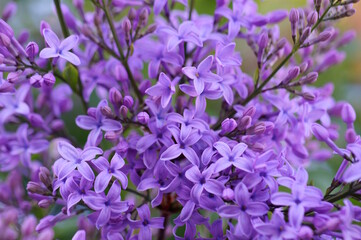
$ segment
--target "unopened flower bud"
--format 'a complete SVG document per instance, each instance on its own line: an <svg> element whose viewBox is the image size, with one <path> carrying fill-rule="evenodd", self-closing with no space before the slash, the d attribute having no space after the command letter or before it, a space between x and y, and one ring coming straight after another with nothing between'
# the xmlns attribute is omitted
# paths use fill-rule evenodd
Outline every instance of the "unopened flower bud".
<svg viewBox="0 0 361 240"><path fill-rule="evenodd" d="M79 9L83 9L84 5L84 0L73 0L73 3L75 7Z"/></svg>
<svg viewBox="0 0 361 240"><path fill-rule="evenodd" d="M116 107L117 105L119 108L122 103L122 96L120 92L114 87L112 87L109 92L109 99L112 104Z"/></svg>
<svg viewBox="0 0 361 240"><path fill-rule="evenodd" d="M302 96L305 100L310 101L314 101L315 99L316 98L314 94L309 92L305 92L301 94L303 95Z"/></svg>
<svg viewBox="0 0 361 240"><path fill-rule="evenodd" d="M295 43L296 41L296 33L297 35L296 28L297 24L299 20L299 11L298 13L297 9L291 9L289 16L289 20L291 24L291 29L293 42Z"/></svg>
<svg viewBox="0 0 361 240"><path fill-rule="evenodd" d="M233 118L229 119L231 118L227 118L222 122L221 126L222 130L223 133L227 133L231 132L236 129L237 125L237 123Z"/></svg>
<svg viewBox="0 0 361 240"><path fill-rule="evenodd" d="M2 45L7 48L10 46L11 42L10 38L5 34L4 33L0 33L0 45Z"/></svg>
<svg viewBox="0 0 361 240"><path fill-rule="evenodd" d="M43 195L49 192L46 188L44 188L41 184L36 182L30 181L29 183L28 181L27 187L28 188L26 188L28 192L36 194Z"/></svg>
<svg viewBox="0 0 361 240"><path fill-rule="evenodd" d="M56 80L55 76L50 72L46 74L43 77L44 84L49 87L51 87L55 84Z"/></svg>
<svg viewBox="0 0 361 240"><path fill-rule="evenodd" d="M141 112L137 114L137 119L139 123L143 124L147 124L149 120L149 116L147 112Z"/></svg>
<svg viewBox="0 0 361 240"><path fill-rule="evenodd" d="M38 74L34 74L36 75L31 76L29 80L31 85L36 88L40 88L42 86L43 82L44 81L42 76Z"/></svg>
<svg viewBox="0 0 361 240"><path fill-rule="evenodd" d="M7 22L9 18L11 18L16 12L17 8L17 4L13 2L9 2L5 7L2 14L2 19Z"/></svg>
<svg viewBox="0 0 361 240"><path fill-rule="evenodd" d="M296 66L293 67L289 70L287 75L285 79L281 82L284 84L287 84L297 77L300 73L300 67Z"/></svg>
<svg viewBox="0 0 361 240"><path fill-rule="evenodd" d="M140 23L141 25L145 25L147 23L149 14L147 9L145 8L143 8L140 13L139 18Z"/></svg>
<svg viewBox="0 0 361 240"><path fill-rule="evenodd" d="M117 64L114 68L114 69L113 73L116 80L121 81L125 81L127 79L127 75L128 76L126 71L123 65L119 64Z"/></svg>
<svg viewBox="0 0 361 240"><path fill-rule="evenodd" d="M349 43L356 38L356 32L352 30L345 32L341 38L338 42L337 44L337 48L341 47L348 44Z"/></svg>
<svg viewBox="0 0 361 240"><path fill-rule="evenodd" d="M135 20L137 13L136 15L136 10L134 8L130 8L129 12L128 13L128 18L130 21L134 21L134 18Z"/></svg>
<svg viewBox="0 0 361 240"><path fill-rule="evenodd" d="M256 112L256 108L253 106L249 106L251 107L246 108L243 113L243 116L248 116L253 117Z"/></svg>
<svg viewBox="0 0 361 240"><path fill-rule="evenodd" d="M290 10L289 17L289 21L294 24L298 22L299 20L299 11L298 13L297 9L294 9L294 8Z"/></svg>
<svg viewBox="0 0 361 240"><path fill-rule="evenodd" d="M10 26L10 25L6 23L3 19L0 19L0 32L6 35L10 38L14 36L14 34L13 30Z"/></svg>
<svg viewBox="0 0 361 240"><path fill-rule="evenodd" d="M222 197L222 198L228 201L229 201L233 200L235 195L233 190L230 188L226 188L223 190Z"/></svg>
<svg viewBox="0 0 361 240"><path fill-rule="evenodd" d="M341 116L343 121L348 124L353 123L356 119L356 114L354 108L349 103L345 103L342 109Z"/></svg>
<svg viewBox="0 0 361 240"><path fill-rule="evenodd" d="M26 237L32 235L35 230L35 228L37 224L37 219L32 215L26 217L25 218L22 224L21 225L21 230L22 236Z"/></svg>
<svg viewBox="0 0 361 240"><path fill-rule="evenodd" d="M151 87L151 82L149 80L145 80L141 82L139 86L139 91L144 95L146 90Z"/></svg>
<svg viewBox="0 0 361 240"><path fill-rule="evenodd" d="M313 231L310 227L306 226L301 226L301 228L300 228L298 233L298 237L303 240L309 240L313 239Z"/></svg>
<svg viewBox="0 0 361 240"><path fill-rule="evenodd" d="M33 42L29 42L25 49L29 58L30 61L34 61L35 56L37 55L39 51L39 47L38 47L37 43Z"/></svg>
<svg viewBox="0 0 361 240"><path fill-rule="evenodd" d="M340 219L335 217L332 218L331 218L326 222L326 226L327 230L331 230L330 231L334 230L338 228L340 223Z"/></svg>
<svg viewBox="0 0 361 240"><path fill-rule="evenodd" d="M122 105L119 110L120 115L124 118L127 118L128 110L128 108L124 105Z"/></svg>
<svg viewBox="0 0 361 240"><path fill-rule="evenodd" d="M260 122L258 123L257 123L253 126L247 130L247 134L250 135L259 135L264 133L266 129L266 127L264 123Z"/></svg>
<svg viewBox="0 0 361 240"><path fill-rule="evenodd" d="M253 119L249 116L245 116L243 117L238 120L238 124L237 128L240 130L243 130L249 128L251 124L252 120Z"/></svg>
<svg viewBox="0 0 361 240"><path fill-rule="evenodd" d="M128 150L129 146L127 142L123 140L120 140L116 148L117 152L117 153L121 154L126 152Z"/></svg>
<svg viewBox="0 0 361 240"><path fill-rule="evenodd" d="M311 128L312 130L312 132L316 139L318 139L320 141L327 141L329 138L329 134L327 129L319 124L315 123L313 123Z"/></svg>
<svg viewBox="0 0 361 240"><path fill-rule="evenodd" d="M311 72L309 73L305 76L301 78L299 82L302 84L310 84L315 82L318 78L318 73L316 72Z"/></svg>
<svg viewBox="0 0 361 240"><path fill-rule="evenodd" d="M40 114L34 113L30 113L28 117L29 119L29 123L30 121L31 126L36 127L40 127L40 128L44 127L44 120Z"/></svg>
<svg viewBox="0 0 361 240"><path fill-rule="evenodd" d="M321 4L322 4L322 0L314 0L314 5L317 12L321 11L320 10Z"/></svg>
<svg viewBox="0 0 361 240"><path fill-rule="evenodd" d="M311 32L311 28L310 27L306 27L303 31L300 37L300 40L299 40L301 44L304 43L309 36Z"/></svg>
<svg viewBox="0 0 361 240"><path fill-rule="evenodd" d="M125 19L122 23L122 27L125 33L129 33L132 27L132 25L129 19Z"/></svg>
<svg viewBox="0 0 361 240"><path fill-rule="evenodd" d="M24 75L23 77L22 71L17 71L15 72L10 72L7 77L7 81L11 83L17 83L23 80L24 80Z"/></svg>
<svg viewBox="0 0 361 240"><path fill-rule="evenodd" d="M16 222L18 218L18 211L14 208L8 208L10 209L6 209L2 214L2 218L0 219L4 220L5 224L10 225L8 224L12 224Z"/></svg>
<svg viewBox="0 0 361 240"><path fill-rule="evenodd" d="M309 64L307 62L303 62L300 66L300 73L306 72L308 68Z"/></svg>
<svg viewBox="0 0 361 240"><path fill-rule="evenodd" d="M105 139L109 141L114 141L118 139L118 134L114 133L116 132L111 131L107 131L104 136Z"/></svg>
<svg viewBox="0 0 361 240"><path fill-rule="evenodd" d="M60 119L55 119L57 120L53 120L50 125L50 128L54 131L60 131L64 129L64 122Z"/></svg>
<svg viewBox="0 0 361 240"><path fill-rule="evenodd" d="M260 152L264 151L265 147L265 145L261 143L257 142L251 146L251 149L256 152Z"/></svg>
<svg viewBox="0 0 361 240"><path fill-rule="evenodd" d="M155 32L156 28L157 30L157 25L156 24L152 24L150 25L149 25L145 33L145 35L150 34L154 32Z"/></svg>
<svg viewBox="0 0 361 240"><path fill-rule="evenodd" d="M354 143L356 141L357 137L357 135L354 129L352 128L350 128L346 130L345 135L345 141L348 143Z"/></svg>
<svg viewBox="0 0 361 240"><path fill-rule="evenodd" d="M133 98L130 96L125 96L123 102L123 103L126 107L130 109L133 106L134 102Z"/></svg>
<svg viewBox="0 0 361 240"><path fill-rule="evenodd" d="M91 108L88 108L87 113L89 116L96 118L96 113L97 109L93 107L89 107Z"/></svg>
<svg viewBox="0 0 361 240"><path fill-rule="evenodd" d="M318 18L318 13L315 11L313 11L309 13L307 17L308 26L312 26L317 22Z"/></svg>
<svg viewBox="0 0 361 240"><path fill-rule="evenodd" d="M38 202L38 206L41 208L48 208L52 203L53 205L54 201L53 199L43 199Z"/></svg>
<svg viewBox="0 0 361 240"><path fill-rule="evenodd" d="M21 45L25 45L26 41L27 43L30 35L29 31L25 30L23 30L19 35L17 39L18 41Z"/></svg>
<svg viewBox="0 0 361 240"><path fill-rule="evenodd" d="M103 115L108 118L114 118L114 115L111 108L108 106L103 106L100 108L102 115Z"/></svg>
<svg viewBox="0 0 361 240"><path fill-rule="evenodd" d="M52 186L52 180L50 172L46 167L40 167L39 172L39 178L42 183L47 187L48 187L48 188Z"/></svg>

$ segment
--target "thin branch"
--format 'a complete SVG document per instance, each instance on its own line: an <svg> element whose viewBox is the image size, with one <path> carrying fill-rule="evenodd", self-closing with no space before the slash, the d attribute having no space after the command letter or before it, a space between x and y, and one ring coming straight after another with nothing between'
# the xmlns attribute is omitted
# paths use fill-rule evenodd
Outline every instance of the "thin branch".
<svg viewBox="0 0 361 240"><path fill-rule="evenodd" d="M103 5L102 8L104 12L108 22L111 31L117 48L120 56L120 60L125 68L129 78L130 82L135 93L141 105L143 102L143 97L139 89L129 66L127 60L124 55L116 30L114 26L113 20L108 8L105 0L102 0Z"/></svg>

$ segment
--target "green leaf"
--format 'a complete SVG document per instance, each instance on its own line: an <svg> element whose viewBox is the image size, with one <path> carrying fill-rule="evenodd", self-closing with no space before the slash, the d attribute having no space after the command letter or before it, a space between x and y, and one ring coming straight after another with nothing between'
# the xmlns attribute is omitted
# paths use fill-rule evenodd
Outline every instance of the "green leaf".
<svg viewBox="0 0 361 240"><path fill-rule="evenodd" d="M76 91L77 93L78 79L78 71L72 64L68 64L65 69L63 73L63 75L66 81L75 93Z"/></svg>

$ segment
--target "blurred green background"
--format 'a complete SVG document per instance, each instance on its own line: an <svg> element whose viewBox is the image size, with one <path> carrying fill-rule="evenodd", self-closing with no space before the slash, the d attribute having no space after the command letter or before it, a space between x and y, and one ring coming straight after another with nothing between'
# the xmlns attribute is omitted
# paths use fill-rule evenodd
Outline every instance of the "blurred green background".
<svg viewBox="0 0 361 240"><path fill-rule="evenodd" d="M355 107L358 116L361 116L361 3L355 6L357 13L350 18L343 19L336 24L342 32L353 29L357 32L357 38L349 45L343 49L347 54L346 60L341 64L332 68L321 74L317 84L320 86L328 82L334 83L335 87L334 96L336 100L347 100ZM60 33L60 28L51 0L17 0L18 6L16 15L9 21L10 25L14 27L15 32L19 33L24 29L30 30L31 39L36 41L41 40L39 32L40 20L46 20L55 29ZM328 187L336 170L340 163L341 158L336 158L326 163L314 163L309 167L310 177L314 184L324 190ZM306 4L306 0L256 0L259 6L260 12L265 13L277 9L290 9L294 7L301 7ZM76 228L76 224L75 219L56 225L56 238L65 239L70 239ZM253 75L255 64L254 56L248 48L238 46L244 60L242 67L243 71ZM196 0L196 8L199 13L213 14L215 4L213 0ZM281 35L289 38L290 32L288 21L284 21L281 25ZM356 128L359 133L361 132L361 117L358 117L356 123ZM75 118L75 112L68 114L66 121L72 124L70 120ZM73 125L75 129L72 129L72 133L81 134L85 133ZM0 0L0 13L6 3L10 0ZM71 6L71 0L61 1ZM88 5L91 0L84 0ZM341 141L344 136L340 136Z"/></svg>

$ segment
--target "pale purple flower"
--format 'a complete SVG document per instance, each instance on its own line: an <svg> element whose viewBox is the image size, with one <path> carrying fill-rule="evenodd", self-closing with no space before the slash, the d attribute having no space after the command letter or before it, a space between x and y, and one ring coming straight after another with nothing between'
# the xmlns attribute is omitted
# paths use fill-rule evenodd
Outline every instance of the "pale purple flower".
<svg viewBox="0 0 361 240"><path fill-rule="evenodd" d="M92 196L86 196L83 201L93 210L99 211L99 215L96 221L96 226L98 229L103 226L107 224L110 219L112 215L117 215L121 213L126 211L129 207L127 201L121 201L120 195L121 189L118 183L114 182L111 187L107 194L100 194Z"/></svg>
<svg viewBox="0 0 361 240"><path fill-rule="evenodd" d="M102 114L101 109L103 107L108 106L107 100L103 99L105 100L100 101L96 109L96 113L95 116L79 115L76 119L76 124L81 128L87 130L91 130L91 131L88 136L88 142L90 146L95 146L99 144L99 138L101 141L102 134L101 132L102 130L106 132L109 131L118 131L122 130L122 124L118 121L112 119L108 119Z"/></svg>
<svg viewBox="0 0 361 240"><path fill-rule="evenodd" d="M222 80L223 79L219 76L211 72L211 70L213 62L213 56L210 55L199 64L197 68L195 67L185 67L181 70L186 76L193 80L193 83L196 90L197 94L201 94L203 92L204 88L204 82L218 82Z"/></svg>
<svg viewBox="0 0 361 240"><path fill-rule="evenodd" d="M221 195L224 187L222 183L215 179L211 179L214 169L214 165L211 165L206 169L201 172L200 171L198 167L199 166L194 166L188 170L185 174L185 175L187 179L194 183L194 185L192 188L191 192L191 196L195 198L195 201L200 202L201 195L203 191L204 190L205 190L210 193L218 195Z"/></svg>
<svg viewBox="0 0 361 240"><path fill-rule="evenodd" d="M194 165L198 166L200 162L199 163L199 158L197 154L193 148L190 146L192 146L199 141L198 140L202 137L195 131L192 132L184 138L183 139L180 133L181 132L178 128L170 126L168 128L171 132L176 141L176 143L170 146L161 154L160 159L160 160L164 161L168 161L174 159L178 157L182 154Z"/></svg>
<svg viewBox="0 0 361 240"><path fill-rule="evenodd" d="M75 65L80 65L80 60L74 53L70 52L70 50L77 46L78 39L79 39L77 35L72 35L68 37L62 41L61 42L55 33L51 30L51 29L47 28L43 30L43 35L45 39L45 40L49 47L45 48L40 52L39 56L42 58L55 58L59 57L64 59Z"/></svg>
<svg viewBox="0 0 361 240"><path fill-rule="evenodd" d="M196 99L195 105L196 109L196 115L200 115L205 112L207 104L207 99L215 100L221 98L222 94L222 92L219 87L214 84L206 83L205 84L204 89L201 94L198 94L194 86L192 85L185 84L181 84L179 87L182 91L183 92L192 97L195 97Z"/></svg>
<svg viewBox="0 0 361 240"><path fill-rule="evenodd" d="M124 190L125 189L126 189L128 184L128 180L126 175L120 170L124 165L125 163L123 159L119 154L115 153L110 162L105 158L104 157L100 157L97 159L93 161L93 163L100 171L100 172L97 176L94 183L94 189L96 193L99 193L104 191L108 185L112 177L113 177L117 178L120 182Z"/></svg>
<svg viewBox="0 0 361 240"><path fill-rule="evenodd" d="M177 78L172 81L169 78L165 73L160 73L160 75L157 84L147 89L146 92L149 95L154 97L161 98L161 107L166 108L172 98L172 96L175 92L175 87L179 80L179 78Z"/></svg>
<svg viewBox="0 0 361 240"><path fill-rule="evenodd" d="M67 163L63 165L60 171L58 176L60 180L66 177L73 171L77 169L84 178L90 181L94 181L94 173L90 166L89 166L88 162L94 159L98 155L103 153L102 149L95 147L89 147L82 150L78 149L74 147L70 144L66 142L58 142L58 151L61 157L67 161Z"/></svg>
<svg viewBox="0 0 361 240"><path fill-rule="evenodd" d="M233 3L233 10L231 10L225 6L217 9L215 13L221 15L229 20L228 25L228 35L230 39L235 38L240 31L242 27L249 29L254 25L264 25L267 23L267 19L257 14L257 4L250 0L234 0Z"/></svg>
<svg viewBox="0 0 361 240"><path fill-rule="evenodd" d="M316 194L311 187L306 186L308 178L308 174L303 168L299 168L297 172L295 181L288 185L292 190L292 193L281 192L277 192L272 194L271 201L274 205L283 206L290 206L289 211L289 217L291 225L295 227L300 227L304 218L305 208L311 208L320 206L322 195ZM287 180L283 178L279 180L282 181Z"/></svg>
<svg viewBox="0 0 361 240"><path fill-rule="evenodd" d="M228 66L239 66L242 64L242 60L239 54L240 53L235 52L235 50L236 44L232 42L230 44L224 45L220 43L217 43L215 54L215 59L217 66L217 72L219 75L222 71L222 69Z"/></svg>
<svg viewBox="0 0 361 240"><path fill-rule="evenodd" d="M254 224L254 227L257 232L265 236L269 236L273 238L286 239L292 239L296 238L297 230L286 223L283 217L283 213L277 210L273 213L272 218L269 222L259 223Z"/></svg>
<svg viewBox="0 0 361 240"><path fill-rule="evenodd" d="M235 189L235 201L238 205L224 205L219 207L217 211L221 217L230 218L238 218L237 228L241 230L244 235L249 236L252 230L252 226L251 219L253 217L258 217L264 215L268 212L268 207L265 203L261 202L252 201L251 196L247 188L243 183L239 183Z"/></svg>
<svg viewBox="0 0 361 240"><path fill-rule="evenodd" d="M163 217L159 217L151 218L151 213L149 207L145 204L138 208L137 209L137 210L140 220L132 223L133 228L139 228L138 238L140 239L151 240L152 238L152 229L163 229L164 227L164 219Z"/></svg>
<svg viewBox="0 0 361 240"><path fill-rule="evenodd" d="M218 159L215 163L215 167L214 171L217 172L223 171L225 169L231 166L233 166L237 168L238 169L248 172L252 172L253 170L253 161L248 158L242 157L242 155L245 151L247 149L247 145L243 143L239 143L236 145L231 149L226 143L222 142L219 141L214 144L214 146L222 157Z"/></svg>
<svg viewBox="0 0 361 240"><path fill-rule="evenodd" d="M167 3L167 0L155 0L154 3L154 5L153 10L155 15L159 15L164 8ZM178 0L176 1L184 5L185 6L187 6L188 2L185 0Z"/></svg>
<svg viewBox="0 0 361 240"><path fill-rule="evenodd" d="M179 26L177 30L174 29L170 27L165 27L160 29L161 32L166 32L169 36L167 47L167 51L171 51L174 49L180 44L186 42L192 43L200 47L204 46L203 45L202 41L200 39L199 34L198 36L196 27L192 21L183 21Z"/></svg>
<svg viewBox="0 0 361 240"><path fill-rule="evenodd" d="M79 182L80 183L75 182L75 180L73 177L70 181L70 188L71 192L68 197L67 200L67 210L69 216L70 214L70 209L87 196L94 195L94 192L90 190L92 188L93 184L92 182L87 180L86 178L82 177Z"/></svg>
<svg viewBox="0 0 361 240"><path fill-rule="evenodd" d="M25 101L26 97L28 94L30 89L29 85L25 84L24 84L16 91L15 95L0 94L0 107L3 107L1 111L0 112L0 123L5 123L9 117L13 115L13 114L17 114L25 116L30 113L30 109L28 105Z"/></svg>
<svg viewBox="0 0 361 240"><path fill-rule="evenodd" d="M49 142L45 140L41 139L30 139L29 141L28 134L28 126L27 124L24 124L20 125L16 133L16 135L17 141L13 141L11 144L12 148L11 149L11 154L13 155L17 155L19 156L21 161L24 166L29 167L30 165L31 159L31 155L34 154L40 153L44 151L48 148L49 144Z"/></svg>

